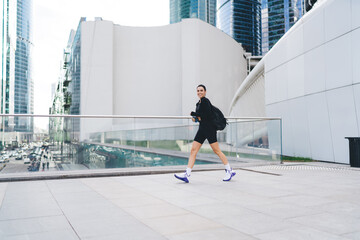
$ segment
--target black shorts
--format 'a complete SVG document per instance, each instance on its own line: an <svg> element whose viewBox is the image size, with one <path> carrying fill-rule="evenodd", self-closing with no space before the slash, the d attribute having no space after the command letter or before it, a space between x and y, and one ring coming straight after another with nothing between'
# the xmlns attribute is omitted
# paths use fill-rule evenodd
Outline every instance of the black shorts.
<svg viewBox="0 0 360 240"><path fill-rule="evenodd" d="M202 144L203 144L206 139L207 139L210 144L217 142L217 138L216 129L208 127L202 127L200 126L194 139L194 141L198 142Z"/></svg>

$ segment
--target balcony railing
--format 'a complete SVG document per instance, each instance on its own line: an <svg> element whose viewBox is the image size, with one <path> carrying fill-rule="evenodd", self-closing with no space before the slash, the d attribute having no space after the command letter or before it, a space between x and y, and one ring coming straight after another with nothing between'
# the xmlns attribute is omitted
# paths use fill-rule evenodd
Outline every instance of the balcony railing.
<svg viewBox="0 0 360 240"><path fill-rule="evenodd" d="M182 165L186 165L193 140L199 125L192 122L190 117L178 116L124 116L54 115L16 115L2 114L0 124L0 145L1 151L0 174L26 172L100 169ZM280 163L282 151L281 138L281 118L228 118L228 125L224 130L217 133L218 141L221 149L231 162L244 163ZM203 145L198 155L196 164L205 164L222 163L212 151L207 141ZM15 129L28 129L28 131L19 131Z"/></svg>

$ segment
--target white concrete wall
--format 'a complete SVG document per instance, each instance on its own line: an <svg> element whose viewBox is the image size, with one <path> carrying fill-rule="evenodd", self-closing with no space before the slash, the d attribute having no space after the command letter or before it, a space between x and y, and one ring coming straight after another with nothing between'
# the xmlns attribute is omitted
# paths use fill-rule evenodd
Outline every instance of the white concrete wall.
<svg viewBox="0 0 360 240"><path fill-rule="evenodd" d="M280 41L266 59L265 64L265 76L268 88L265 89L267 116L282 116L284 125L283 134L284 154L288 155L310 157L314 159L344 163L349 163L349 153L347 136L360 136L360 119L358 114L360 109L359 92L360 77L359 73L360 51L360 23L359 19L360 5L359 0L328 0L312 11L295 25L293 30Z"/></svg>
<svg viewBox="0 0 360 240"><path fill-rule="evenodd" d="M208 96L214 105L218 106L227 115L230 102L236 90L246 76L246 62L243 56L244 51L240 44L216 28L198 19L186 19L180 23L158 27L128 27L117 25L107 21L87 22L82 22L81 51L81 114L129 115L188 116L195 108L195 104L198 100L196 94L196 86L201 83L207 86ZM86 131L106 130L102 124L98 125L88 121L80 127L86 126ZM121 124L130 128L135 124L131 121L118 120L114 121L112 126L105 121L101 120L108 127L115 129L114 124ZM144 125L146 121L138 121Z"/></svg>
<svg viewBox="0 0 360 240"><path fill-rule="evenodd" d="M113 91L112 93L113 83L113 24L109 21L95 21L91 22L81 22L81 68L80 99L80 114L85 115L111 115L113 111L112 108L113 99L112 101ZM112 119L87 119L81 118L80 123L81 139L88 138L83 135L87 132L95 132L100 130L98 129L111 130ZM86 82L82 80L86 78Z"/></svg>
<svg viewBox="0 0 360 240"><path fill-rule="evenodd" d="M283 154L293 156L309 157L314 159L342 163L349 163L349 157L348 140L344 138L360 136L360 19L359 15L360 9L360 0L329 0L321 3L296 23L279 41L263 59L265 76L265 98L266 116L271 117L283 117Z"/></svg>

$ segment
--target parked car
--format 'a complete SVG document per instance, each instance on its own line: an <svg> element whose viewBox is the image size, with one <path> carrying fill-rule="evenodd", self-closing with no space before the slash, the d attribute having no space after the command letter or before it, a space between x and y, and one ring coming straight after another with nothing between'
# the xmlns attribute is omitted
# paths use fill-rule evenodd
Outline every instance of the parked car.
<svg viewBox="0 0 360 240"><path fill-rule="evenodd" d="M25 159L24 157L24 164L30 164L30 159L26 157Z"/></svg>
<svg viewBox="0 0 360 240"><path fill-rule="evenodd" d="M17 154L15 157L15 160L22 160L23 158L21 154Z"/></svg>
<svg viewBox="0 0 360 240"><path fill-rule="evenodd" d="M4 161L5 162L9 162L10 158L10 156L6 154L2 156L2 158Z"/></svg>

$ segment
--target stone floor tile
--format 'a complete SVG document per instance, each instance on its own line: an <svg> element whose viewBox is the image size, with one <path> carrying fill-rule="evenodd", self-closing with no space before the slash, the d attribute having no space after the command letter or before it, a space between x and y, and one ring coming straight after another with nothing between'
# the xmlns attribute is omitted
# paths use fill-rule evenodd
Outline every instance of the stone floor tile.
<svg viewBox="0 0 360 240"><path fill-rule="evenodd" d="M204 240L204 239L209 240L217 240L221 239L232 240L256 240L257 238L251 236L234 230L230 228L223 227L221 228L209 229L201 231L198 231L180 234L169 236L168 237L169 240Z"/></svg>
<svg viewBox="0 0 360 240"><path fill-rule="evenodd" d="M328 213L318 214L312 215L293 218L288 220L296 223L330 233L339 235L354 232L360 230L360 218L356 218L352 217Z"/></svg>
<svg viewBox="0 0 360 240"><path fill-rule="evenodd" d="M89 221L70 221L74 229L81 239L86 238L99 238L103 236L120 235L126 236L126 234L130 235L132 234L136 236L142 235L146 236L145 232L147 231L153 233L153 231L145 225L131 216L123 216L104 219L98 220L97 219Z"/></svg>
<svg viewBox="0 0 360 240"><path fill-rule="evenodd" d="M232 216L256 214L257 212L251 210L243 207L237 204L230 203L226 203L222 202L223 203L218 203L199 205L194 206L186 207L187 210L204 217L214 220L219 219L217 218L227 216L231 217Z"/></svg>
<svg viewBox="0 0 360 240"><path fill-rule="evenodd" d="M241 232L251 235L255 235L268 232L295 227L300 225L294 223L288 222L279 218L269 216L265 214L258 213L254 214L248 215L229 216L231 217L225 216L217 219L217 222Z"/></svg>
<svg viewBox="0 0 360 240"><path fill-rule="evenodd" d="M164 201L163 201L158 198L156 198L146 194L140 194L142 195L134 196L124 196L120 198L117 198L111 199L111 202L116 205L122 208L126 207L143 206L149 205L160 204L164 203Z"/></svg>
<svg viewBox="0 0 360 240"><path fill-rule="evenodd" d="M200 217L194 214L184 214L186 215L181 215L166 217L155 218L149 219L144 219L141 221L157 232L165 236L183 233L197 231L222 227L222 225L202 217Z"/></svg>
<svg viewBox="0 0 360 240"><path fill-rule="evenodd" d="M124 210L138 219L145 219L161 217L166 217L171 216L188 214L190 212L188 211L187 211L182 208L166 203L149 205L142 206L128 207L124 208Z"/></svg>
<svg viewBox="0 0 360 240"><path fill-rule="evenodd" d="M36 233L43 232L49 232L67 230L71 230L71 227L67 220L64 216L53 216L51 217L46 217L32 218L12 220L0 221L0 235L6 236L19 235L23 235Z"/></svg>
<svg viewBox="0 0 360 240"><path fill-rule="evenodd" d="M292 218L302 216L311 215L319 213L320 213L324 212L320 210L315 208L299 206L299 205L284 203L273 203L271 204L270 204L247 206L247 208L253 210L253 211L263 213L273 217L275 217L283 219Z"/></svg>
<svg viewBox="0 0 360 240"><path fill-rule="evenodd" d="M344 237L348 239L355 240L359 240L360 238L360 231L356 231L358 232L354 232L342 235Z"/></svg>
<svg viewBox="0 0 360 240"><path fill-rule="evenodd" d="M346 238L336 235L310 228L302 227L297 227L299 228L294 228L286 229L279 231L265 233L263 234L255 235L258 239L265 240L290 240L288 239L295 240L346 240Z"/></svg>
<svg viewBox="0 0 360 240"><path fill-rule="evenodd" d="M42 232L25 234L21 235L5 236L6 237L0 239L4 240L50 240L48 239L55 240L77 240L79 239L77 235L75 234L73 230L59 230L61 231Z"/></svg>

